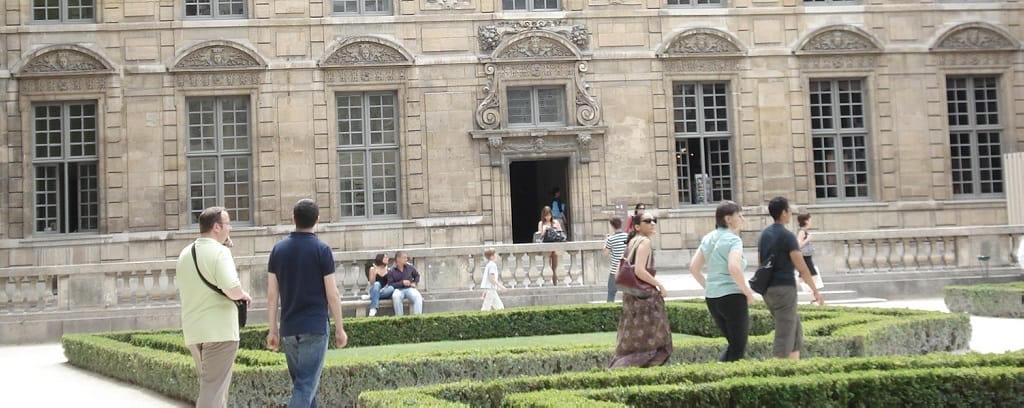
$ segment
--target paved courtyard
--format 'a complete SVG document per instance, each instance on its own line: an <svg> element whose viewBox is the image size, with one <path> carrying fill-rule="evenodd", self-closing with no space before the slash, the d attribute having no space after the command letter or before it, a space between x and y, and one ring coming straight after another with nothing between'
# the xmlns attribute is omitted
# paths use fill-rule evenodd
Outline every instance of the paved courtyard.
<svg viewBox="0 0 1024 408"><path fill-rule="evenodd" d="M168 407L189 407L187 403L167 398L153 392L70 366L64 356L60 344L49 344L0 347L0 359L5 367L0 373L0 384L4 384L6 407L55 407L60 406L120 408L137 407L161 408ZM977 352L996 353L1024 349L1024 319L1013 319L978 317L971 317L972 333L970 349ZM941 298L906 300L851 304L849 306L907 308L948 312ZM684 289L696 284L687 281L687 276L664 276L665 283L671 290Z"/></svg>

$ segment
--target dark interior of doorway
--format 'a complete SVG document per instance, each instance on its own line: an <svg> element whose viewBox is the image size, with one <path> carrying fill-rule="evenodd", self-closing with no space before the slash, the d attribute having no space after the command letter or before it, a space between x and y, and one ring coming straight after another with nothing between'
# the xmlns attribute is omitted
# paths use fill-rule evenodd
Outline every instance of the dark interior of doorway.
<svg viewBox="0 0 1024 408"><path fill-rule="evenodd" d="M542 207L551 204L552 190L556 187L561 188L561 197L566 205L567 212L572 215L569 210L572 206L568 198L571 197L568 182L568 158L555 159L519 161L509 163L513 243L528 243L533 242L533 235L536 230Z"/></svg>

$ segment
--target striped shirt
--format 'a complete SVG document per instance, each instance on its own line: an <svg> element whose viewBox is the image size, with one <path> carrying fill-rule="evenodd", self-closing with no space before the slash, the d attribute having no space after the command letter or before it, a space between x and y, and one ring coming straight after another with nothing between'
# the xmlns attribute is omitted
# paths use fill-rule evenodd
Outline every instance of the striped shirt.
<svg viewBox="0 0 1024 408"><path fill-rule="evenodd" d="M627 235L625 232L620 231L612 234L607 237L605 243L605 248L609 249L610 253L610 274L615 274L618 270L621 259L625 251Z"/></svg>

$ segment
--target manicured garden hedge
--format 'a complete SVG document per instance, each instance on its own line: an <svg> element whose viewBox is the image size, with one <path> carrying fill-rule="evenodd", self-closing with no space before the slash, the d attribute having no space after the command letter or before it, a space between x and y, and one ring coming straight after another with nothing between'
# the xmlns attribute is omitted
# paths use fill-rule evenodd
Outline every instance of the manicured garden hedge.
<svg viewBox="0 0 1024 408"><path fill-rule="evenodd" d="M351 406L362 391L459 381L578 372L604 368L615 351L607 345L554 345L542 347L519 347L448 353L423 353L377 359L365 358L330 359L325 366L319 400L325 406ZM352 347L436 341L615 331L622 306L612 304L524 308L485 313L473 312L422 315L397 318L348 319L345 323ZM924 353L965 349L970 335L969 319L964 315L902 310L805 307L800 310L804 320L806 356L833 356L838 357ZM176 398L192 400L198 391L191 358L178 332L165 330L91 335L67 335L64 339L65 353L72 364L146 387ZM236 361L230 398L233 406L276 406L285 404L291 387L283 355L263 350L266 325L243 328L240 354ZM670 364L711 361L724 346L702 302L668 302L668 314L674 333L716 337L689 339L676 342ZM751 358L767 358L771 345L771 318L761 306L751 310L752 328L748 352Z"/></svg>
<svg viewBox="0 0 1024 408"><path fill-rule="evenodd" d="M950 311L982 316L1019 318L1024 317L1024 281L1002 284L985 284L966 286L945 286L945 302Z"/></svg>
<svg viewBox="0 0 1024 408"><path fill-rule="evenodd" d="M549 407L582 406L590 407L749 406L997 406L1017 407L1024 405L1024 351L999 355L979 354L952 355L941 353L918 357L898 356L834 359L747 361L725 364L674 365L645 369L628 369L504 379L481 382L462 382L421 387L364 392L359 399L359 407L392 407L397 405L443 407Z"/></svg>

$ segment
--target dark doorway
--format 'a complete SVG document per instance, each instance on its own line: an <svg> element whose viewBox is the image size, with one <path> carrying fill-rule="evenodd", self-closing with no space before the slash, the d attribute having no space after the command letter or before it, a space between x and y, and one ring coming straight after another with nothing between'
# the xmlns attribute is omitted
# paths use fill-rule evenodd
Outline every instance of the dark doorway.
<svg viewBox="0 0 1024 408"><path fill-rule="evenodd" d="M536 231L542 207L551 204L551 192L556 187L561 188L561 199L566 203L566 212L572 217L570 194L568 179L568 158L557 159L511 162L509 166L513 239L513 243L528 243L533 242L533 235ZM564 227L568 233L568 225Z"/></svg>

